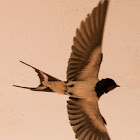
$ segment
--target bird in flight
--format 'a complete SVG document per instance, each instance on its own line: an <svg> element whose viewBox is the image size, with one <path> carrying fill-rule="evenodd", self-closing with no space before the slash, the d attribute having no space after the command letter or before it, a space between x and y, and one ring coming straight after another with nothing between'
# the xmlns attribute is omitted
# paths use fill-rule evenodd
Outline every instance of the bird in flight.
<svg viewBox="0 0 140 140"><path fill-rule="evenodd" d="M93 10L90 14L88 14L85 20L81 22L80 28L76 30L76 34L73 40L72 52L70 58L68 62L67 73L67 81L62 81L34 67L21 61L24 64L34 69L37 73L40 79L40 83L38 87L26 87L13 85L17 87L29 89L34 91L55 92L64 95L68 95L69 99L67 102L67 107L69 120L75 134L75 138L79 140L111 140L111 139L106 128L106 122L104 118L101 114L99 109L98 102L101 96L105 93L107 93L117 87L119 87L115 82L115 81L109 78L104 79L100 80L98 78L99 71L103 56L102 51L102 42L104 27L108 6L109 0L101 0L98 4Z"/></svg>

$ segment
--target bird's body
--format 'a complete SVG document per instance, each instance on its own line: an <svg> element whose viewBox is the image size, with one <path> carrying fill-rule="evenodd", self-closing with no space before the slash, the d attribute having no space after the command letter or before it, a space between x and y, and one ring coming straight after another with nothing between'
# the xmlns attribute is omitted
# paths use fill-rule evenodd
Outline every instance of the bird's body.
<svg viewBox="0 0 140 140"><path fill-rule="evenodd" d="M67 102L68 115L70 122L71 126L72 126L75 133L75 137L79 140L110 140L108 132L106 128L106 122L104 118L101 114L99 110L98 101L103 94L108 92L112 90L118 86L112 79L108 78L99 80L98 75L103 56L102 51L102 43L103 33L105 21L108 5L109 0L101 0L98 5L98 6L93 9L92 13L87 16L86 20L81 22L80 28L76 30L76 35L74 38L74 42L72 48L72 52L70 58L68 62L67 75L67 81L62 81L36 68L21 61L23 63L33 68L37 73L40 79L40 85L35 88L30 87L14 86L23 88L30 89L34 91L55 92L64 95L68 95L69 99Z"/></svg>
<svg viewBox="0 0 140 140"><path fill-rule="evenodd" d="M98 81L71 81L67 83L63 81L45 81L47 82L43 82L44 86L48 87L55 92L61 94L65 94L63 95L68 94L68 96L70 92L70 94L72 93L71 97L79 98L83 98L87 99L93 97L97 97L97 93L95 92L95 88L94 88L97 82ZM75 86L72 87L68 87L72 85L73 85Z"/></svg>
<svg viewBox="0 0 140 140"><path fill-rule="evenodd" d="M95 88L94 88L97 82L98 81L71 81L67 83L67 93L71 93L72 95L70 96L77 98L82 98L90 100L88 99L93 98L95 97L96 99L97 95L95 91ZM69 86L73 85L74 85L73 87L69 87Z"/></svg>

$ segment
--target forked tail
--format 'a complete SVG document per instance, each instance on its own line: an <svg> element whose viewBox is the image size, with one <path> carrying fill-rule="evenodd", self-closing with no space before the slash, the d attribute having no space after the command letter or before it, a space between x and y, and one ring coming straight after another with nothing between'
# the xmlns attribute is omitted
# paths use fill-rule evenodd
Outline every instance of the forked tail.
<svg viewBox="0 0 140 140"><path fill-rule="evenodd" d="M22 63L34 69L37 73L40 80L40 85L37 87L36 88L32 87L27 87L15 85L12 86L23 88L28 89L35 91L42 91L49 92L53 92L53 90L52 90L48 87L44 86L43 83L45 81L62 81L58 79L48 74L47 74L40 70L22 61L19 61Z"/></svg>

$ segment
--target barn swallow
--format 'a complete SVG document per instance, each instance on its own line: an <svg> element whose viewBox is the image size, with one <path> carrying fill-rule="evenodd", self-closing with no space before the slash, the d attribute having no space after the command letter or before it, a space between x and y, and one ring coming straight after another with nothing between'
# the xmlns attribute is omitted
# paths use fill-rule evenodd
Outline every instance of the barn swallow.
<svg viewBox="0 0 140 140"><path fill-rule="evenodd" d="M25 65L29 66L35 70L39 76L40 82L39 86L34 88L32 87L26 87L13 85L17 87L29 89L34 91L55 92L64 95L68 95L69 99L67 102L67 107L69 120L75 134L75 138L79 140L111 140L111 139L106 128L106 122L104 118L101 114L99 109L98 102L101 97L104 93L107 93L112 90L119 86L115 82L115 81L109 78L104 79L100 80L98 79L98 75L103 56L102 51L102 42L104 27L108 6L109 0L101 0L98 5L98 6L94 8L92 12L88 14L85 20L81 22L80 28L76 30L76 34L73 40L72 52L70 58L68 62L67 73L67 81L62 81L36 68L21 61Z"/></svg>

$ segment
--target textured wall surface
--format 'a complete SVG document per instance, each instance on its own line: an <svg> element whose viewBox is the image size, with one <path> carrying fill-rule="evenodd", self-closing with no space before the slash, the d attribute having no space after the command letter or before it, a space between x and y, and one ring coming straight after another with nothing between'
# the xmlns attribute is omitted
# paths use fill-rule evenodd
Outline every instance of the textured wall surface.
<svg viewBox="0 0 140 140"><path fill-rule="evenodd" d="M66 74L67 62L71 51L72 39L75 34L76 27L79 27L81 20L85 19L86 15L91 12L93 8L97 5L98 0L3 0L0 5L0 66L1 64L0 76L0 140L74 140L74 134L68 120L67 116L66 103L67 97L53 93L48 93L34 92L13 87L11 85L16 84L26 86L37 86L39 82L38 78L33 70L18 62L21 60L65 81ZM114 90L102 97L99 103L102 114L106 118L108 125L107 127L112 140L136 140L140 139L140 131L139 127L140 123L140 52L140 0L111 0L108 12L107 20L105 28L103 47L103 51L104 57L99 78L112 77L121 87Z"/></svg>

